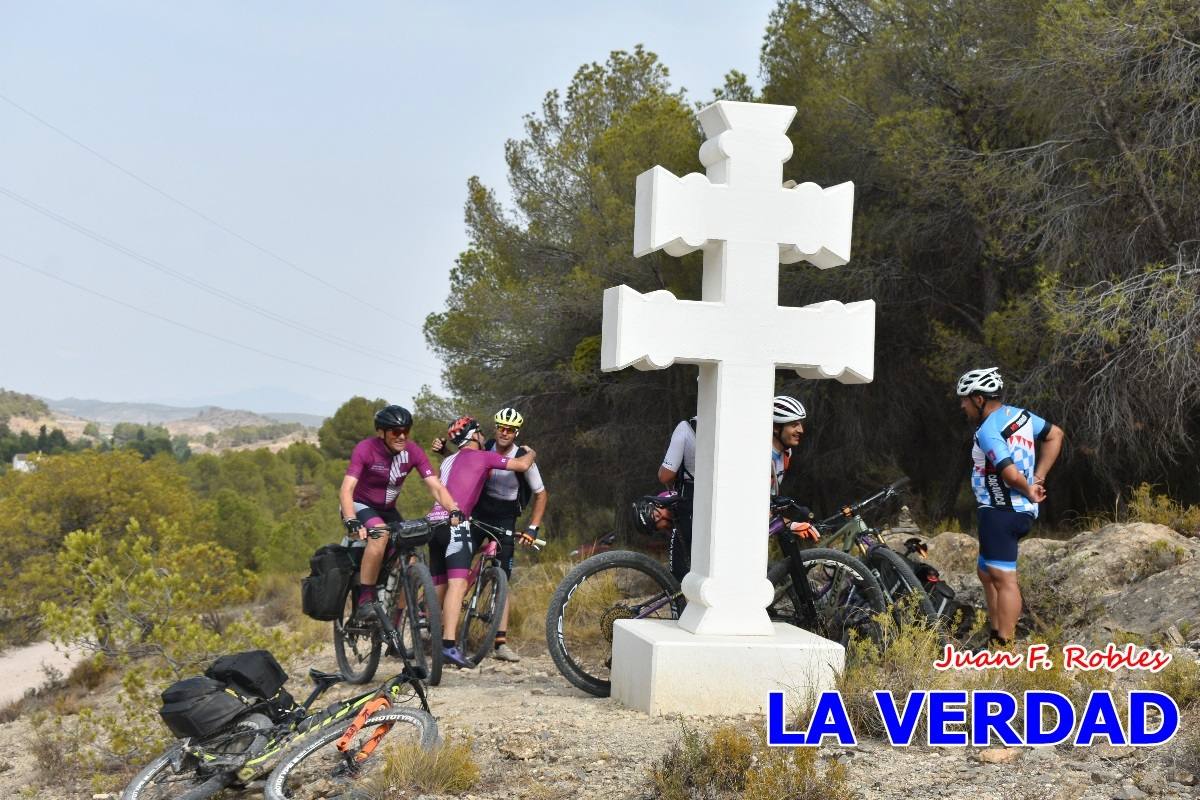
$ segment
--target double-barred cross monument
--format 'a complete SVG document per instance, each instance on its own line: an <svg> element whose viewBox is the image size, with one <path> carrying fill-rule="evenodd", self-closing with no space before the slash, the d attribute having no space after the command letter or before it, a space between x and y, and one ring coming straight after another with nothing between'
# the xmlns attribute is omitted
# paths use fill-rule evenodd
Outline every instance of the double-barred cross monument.
<svg viewBox="0 0 1200 800"><path fill-rule="evenodd" d="M688 653L678 663L702 664L706 636L722 648L728 637L772 637L734 645L734 650L779 646L779 635L794 636L771 623L765 609L773 594L766 576L771 406L776 368L791 368L805 378L834 378L844 383L869 383L873 374L874 304L871 300L846 304L830 301L799 308L778 305L779 264L806 261L824 270L847 263L850 253L854 184L844 183L824 190L812 182L785 189L781 167L793 151L785 131L796 113L794 107L722 101L703 109L698 115L707 138L698 153L708 176L693 173L679 178L658 166L638 176L633 253L638 257L661 249L676 256L703 249L702 300L682 302L665 290L643 295L624 285L604 292L602 369L662 369L676 362L699 364L699 385L692 569L682 584L689 603L676 628L664 629L673 623L621 622L614 644L613 689L616 698L647 689L635 671L663 667L652 651L665 647ZM687 710L639 697L631 703L651 710ZM637 629L646 641L634 646L629 632Z"/></svg>

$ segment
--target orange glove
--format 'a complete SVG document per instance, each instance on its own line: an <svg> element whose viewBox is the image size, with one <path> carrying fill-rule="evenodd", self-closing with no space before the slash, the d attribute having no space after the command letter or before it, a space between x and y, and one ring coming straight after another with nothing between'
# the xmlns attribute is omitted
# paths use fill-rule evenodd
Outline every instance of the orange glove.
<svg viewBox="0 0 1200 800"><path fill-rule="evenodd" d="M802 539L810 539L813 541L819 541L820 535L818 531L814 526L807 522L789 522L788 528L793 534Z"/></svg>

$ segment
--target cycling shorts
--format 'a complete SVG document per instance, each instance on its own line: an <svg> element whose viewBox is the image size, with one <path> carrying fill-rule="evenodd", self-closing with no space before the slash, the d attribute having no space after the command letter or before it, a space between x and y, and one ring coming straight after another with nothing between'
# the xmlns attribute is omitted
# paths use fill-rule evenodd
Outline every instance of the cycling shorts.
<svg viewBox="0 0 1200 800"><path fill-rule="evenodd" d="M515 561L515 535L513 536L500 536L499 541L498 556L506 576L511 579L512 571ZM495 516L480 514L478 506L476 506L474 517L484 523L503 530L516 531L517 517L513 515L509 516Z"/></svg>
<svg viewBox="0 0 1200 800"><path fill-rule="evenodd" d="M980 570L995 569L1014 572L1017 568L1018 542L1031 530L1034 520L1032 516L1026 513L989 507L979 507L977 511L980 551L977 564Z"/></svg>
<svg viewBox="0 0 1200 800"><path fill-rule="evenodd" d="M434 523L432 539L429 546L430 551L429 568L435 585L445 584L448 579L467 579L469 575L473 556L485 538L483 532L474 530L466 523L453 527L447 522Z"/></svg>
<svg viewBox="0 0 1200 800"><path fill-rule="evenodd" d="M402 516L396 508L386 509L378 509L355 501L353 505L356 518L366 527L378 527L390 523L403 521Z"/></svg>

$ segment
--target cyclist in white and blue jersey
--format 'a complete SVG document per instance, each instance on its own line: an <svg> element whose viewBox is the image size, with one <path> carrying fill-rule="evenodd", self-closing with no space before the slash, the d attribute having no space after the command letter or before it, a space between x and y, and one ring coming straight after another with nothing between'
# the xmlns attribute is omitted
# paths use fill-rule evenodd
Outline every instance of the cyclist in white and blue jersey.
<svg viewBox="0 0 1200 800"><path fill-rule="evenodd" d="M1003 383L998 368L970 370L959 378L956 392L968 421L977 426L972 453L972 488L976 498L980 550L977 566L979 578L984 586L993 643L1006 644L1013 638L1022 606L1022 599L1016 573L1019 540L1028 533L1038 514L1038 504L1045 499L1044 479L1062 450L1063 430L1028 410L1004 404L1001 399Z"/></svg>

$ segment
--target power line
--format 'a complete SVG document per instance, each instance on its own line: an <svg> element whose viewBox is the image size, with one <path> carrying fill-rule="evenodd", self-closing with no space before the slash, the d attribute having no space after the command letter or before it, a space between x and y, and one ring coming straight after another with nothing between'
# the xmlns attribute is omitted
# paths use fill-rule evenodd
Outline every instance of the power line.
<svg viewBox="0 0 1200 800"><path fill-rule="evenodd" d="M318 330L217 288L137 252L17 193L0 185L0 194L56 222L169 276L198 289L271 320L330 343L349 348L359 354L374 353L376 357L396 365L432 375L436 373L419 364L397 359L389 354Z"/></svg>
<svg viewBox="0 0 1200 800"><path fill-rule="evenodd" d="M178 206L197 216L220 230L269 257L318 283L351 299L358 305L365 306L385 315L391 315L389 312L301 267L290 260L253 241L136 174L3 94L0 94L0 99L38 123L48 128L120 172ZM421 331L420 326L403 319L397 319L401 323Z"/></svg>
<svg viewBox="0 0 1200 800"><path fill-rule="evenodd" d="M23 268L124 307L167 323L221 342L230 345L283 362L347 380L370 383L377 386L400 391L408 391L400 387L344 374L275 354L257 348L186 324L157 313L139 307L33 266L16 258L0 253L0 257Z"/></svg>

